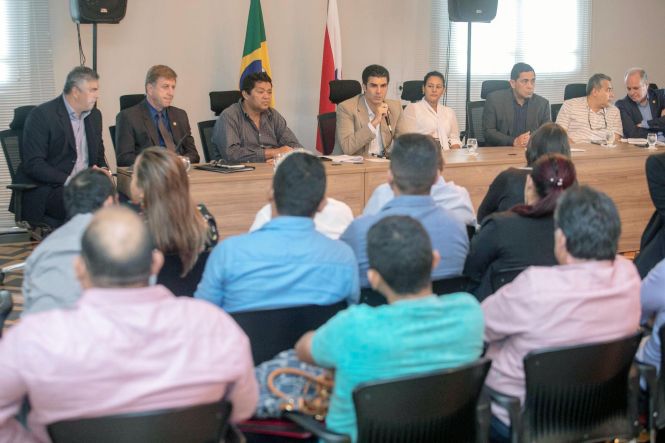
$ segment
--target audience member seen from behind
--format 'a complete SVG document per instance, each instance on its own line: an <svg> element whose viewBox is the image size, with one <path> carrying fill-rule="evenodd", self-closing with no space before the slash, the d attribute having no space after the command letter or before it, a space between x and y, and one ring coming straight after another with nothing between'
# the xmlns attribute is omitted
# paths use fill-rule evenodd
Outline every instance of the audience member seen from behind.
<svg viewBox="0 0 665 443"><path fill-rule="evenodd" d="M481 224L487 216L495 212L505 211L516 205L524 203L525 199L524 193L526 177L530 174L533 164L538 158L547 153L558 153L567 157L571 156L570 144L566 131L561 126L550 122L543 125L531 135L525 152L526 162L526 167L518 168L509 168L498 174L491 184L478 210L478 219Z"/></svg>
<svg viewBox="0 0 665 443"><path fill-rule="evenodd" d="M465 264L464 274L471 279L472 291L481 301L493 292L491 276L498 271L521 269L531 266L549 266L557 264L554 254L554 226L553 215L558 199L565 190L576 183L576 170L571 160L559 154L545 154L536 161L531 172L526 178L525 191L525 204L515 206L507 211L493 214L486 218L479 231L472 239L470 251Z"/></svg>
<svg viewBox="0 0 665 443"><path fill-rule="evenodd" d="M461 275L469 246L469 239L464 223L456 219L452 213L439 207L430 194L432 186L438 179L438 163L441 149L430 136L419 134L406 134L397 138L393 144L391 160L387 178L395 197L383 206L380 211L373 215L364 215L354 220L340 238L352 248L358 261L358 271L363 289L369 286L367 272L369 264L367 254L367 233L373 224L386 217L393 215L408 215L419 221L428 233L432 241L433 248L438 251L442 259L432 272L432 279L437 280Z"/></svg>
<svg viewBox="0 0 665 443"><path fill-rule="evenodd" d="M333 431L348 434L356 441L357 434L352 392L360 383L426 372L465 364L478 358L482 351L483 321L478 302L467 293L455 293L440 297L433 294L430 275L439 260L439 254L433 249L427 232L420 223L408 216L389 216L374 224L368 232L367 252L369 259L368 278L372 288L384 294L389 304L377 307L360 304L339 313L317 330L306 333L295 346L300 360L335 369L335 384L326 423Z"/></svg>
<svg viewBox="0 0 665 443"><path fill-rule="evenodd" d="M641 319L641 323L645 325L653 324L652 332L647 341L642 343L636 355L637 360L656 367L660 373L661 365L661 346L659 334L661 328L665 322L665 258L650 271L644 280L642 281L640 295L642 312Z"/></svg>
<svg viewBox="0 0 665 443"><path fill-rule="evenodd" d="M144 150L139 154L134 165L131 184L132 199L140 205L147 224L158 248L165 255L165 264L157 278L157 282L164 285L178 295L192 296L202 275L209 252L217 241L217 233L215 221L204 206L197 207L191 199L189 188L189 181L184 163L173 153L158 147L152 147Z"/></svg>
<svg viewBox="0 0 665 443"><path fill-rule="evenodd" d="M646 178L650 196L655 209L641 236L640 243L640 251L634 262L642 278L646 277L650 270L665 258L665 153L651 155L647 158L645 166Z"/></svg>
<svg viewBox="0 0 665 443"><path fill-rule="evenodd" d="M404 111L405 122L410 131L432 136L440 145L443 150L454 149L459 149L461 144L456 116L452 108L443 105L439 102L446 90L444 75L437 71L433 71L426 74L423 81L423 92L424 96L421 101L409 104Z"/></svg>
<svg viewBox="0 0 665 443"><path fill-rule="evenodd" d="M22 289L24 300L23 315L30 314L51 309L71 307L80 298L81 288L74 272L73 261L81 252L81 237L92 219L94 212L103 207L117 203L115 188L107 174L97 169L85 169L72 178L64 187L63 198L68 221L42 241L29 256L25 268Z"/></svg>
<svg viewBox="0 0 665 443"><path fill-rule="evenodd" d="M572 142L577 143L587 143L604 140L609 130L614 134L615 141L619 141L622 135L622 124L619 109L611 103L614 97L611 78L604 74L597 73L590 77L586 89L586 96L565 100L557 116L556 123L565 128Z"/></svg>
<svg viewBox="0 0 665 443"><path fill-rule="evenodd" d="M248 337L228 315L209 304L187 298L176 298L166 287L149 285L150 276L158 273L163 260L162 254L155 248L145 223L130 209L116 207L99 210L82 237L81 256L75 260L75 270L84 292L74 309L57 309L25 317L4 336L0 346L0 442L49 441L45 426L64 420L179 408L216 402L224 397L233 404L232 421L250 417L256 405L258 392ZM25 428L14 417L21 409L27 395L31 409Z"/></svg>
<svg viewBox="0 0 665 443"><path fill-rule="evenodd" d="M325 206L326 174L320 159L310 154L297 152L289 155L281 161L273 177L272 198L277 216L254 232L228 238L219 244L211 254L195 296L209 301L221 307L228 312L263 310L308 305L330 305L345 300L350 303L356 303L359 296L357 265L353 252L346 244L329 238L315 230L313 216Z"/></svg>
<svg viewBox="0 0 665 443"><path fill-rule="evenodd" d="M438 176L433 186L431 187L430 194L436 205L449 212L456 219L468 226L476 227L476 218L475 211L468 192L464 187L457 185L452 181L446 181L443 176L445 164L443 156L440 151L437 159L438 171ZM376 214L390 201L394 198L394 193L391 187L390 183L384 183L375 188L363 211L363 215L372 215Z"/></svg>
<svg viewBox="0 0 665 443"><path fill-rule="evenodd" d="M548 348L614 340L635 333L639 327L640 311L640 278L632 262L616 254L621 230L619 215L613 202L607 195L586 186L569 188L559 200L554 218L555 234L554 254L559 265L550 267L530 267L519 275L516 279L482 302L486 325L485 340L489 345L486 355L493 362L485 384L493 389L523 399L525 393L523 359L530 351ZM507 437L509 421L506 411L493 404L493 431L497 438Z"/></svg>

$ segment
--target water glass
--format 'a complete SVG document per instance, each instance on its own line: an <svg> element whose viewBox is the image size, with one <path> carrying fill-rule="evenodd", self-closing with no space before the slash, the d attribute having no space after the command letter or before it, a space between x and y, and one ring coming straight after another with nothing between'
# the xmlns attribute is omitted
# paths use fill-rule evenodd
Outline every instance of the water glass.
<svg viewBox="0 0 665 443"><path fill-rule="evenodd" d="M274 171L276 171L280 162L284 159L285 155L286 154L281 153L277 153L273 158L273 165Z"/></svg>
<svg viewBox="0 0 665 443"><path fill-rule="evenodd" d="M179 156L180 159L183 163L186 171L188 174L191 169L191 160L187 157L183 156Z"/></svg>
<svg viewBox="0 0 665 443"><path fill-rule="evenodd" d="M615 135L613 131L609 130L605 132L605 142L603 146L608 147L614 147Z"/></svg>
<svg viewBox="0 0 665 443"><path fill-rule="evenodd" d="M650 149L656 149L657 135L656 133L648 133L647 138L647 142L649 150Z"/></svg>
<svg viewBox="0 0 665 443"><path fill-rule="evenodd" d="M467 141L467 154L470 155L475 156L477 153L478 144L477 139L473 138L469 138Z"/></svg>

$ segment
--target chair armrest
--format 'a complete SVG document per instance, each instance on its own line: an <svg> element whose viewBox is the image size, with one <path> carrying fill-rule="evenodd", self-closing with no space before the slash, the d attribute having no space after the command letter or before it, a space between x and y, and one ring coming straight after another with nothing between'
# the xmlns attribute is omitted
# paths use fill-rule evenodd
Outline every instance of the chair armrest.
<svg viewBox="0 0 665 443"><path fill-rule="evenodd" d="M11 184L6 186L6 188L15 191L24 191L31 190L37 188L37 185L33 184Z"/></svg>
<svg viewBox="0 0 665 443"><path fill-rule="evenodd" d="M523 426L521 414L521 406L519 398L501 393L485 385L484 390L490 395L491 401L506 409L509 415L510 423L510 432L511 434L510 439L511 443L516 443L521 442L523 433Z"/></svg>
<svg viewBox="0 0 665 443"><path fill-rule="evenodd" d="M342 434L336 433L327 429L324 424L316 420L312 417L298 412L284 412L283 417L297 424L318 437L328 443L351 443L351 440L349 436Z"/></svg>

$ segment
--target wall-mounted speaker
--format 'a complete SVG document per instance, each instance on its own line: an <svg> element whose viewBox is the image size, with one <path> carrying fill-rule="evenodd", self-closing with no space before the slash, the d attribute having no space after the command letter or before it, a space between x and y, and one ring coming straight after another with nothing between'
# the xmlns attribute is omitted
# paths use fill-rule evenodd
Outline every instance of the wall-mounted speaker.
<svg viewBox="0 0 665 443"><path fill-rule="evenodd" d="M448 0L448 10L450 22L489 22L496 17L498 0Z"/></svg>
<svg viewBox="0 0 665 443"><path fill-rule="evenodd" d="M124 17L126 12L127 0L70 0L70 11L71 17L74 22L83 24L98 23L103 23L118 24Z"/></svg>

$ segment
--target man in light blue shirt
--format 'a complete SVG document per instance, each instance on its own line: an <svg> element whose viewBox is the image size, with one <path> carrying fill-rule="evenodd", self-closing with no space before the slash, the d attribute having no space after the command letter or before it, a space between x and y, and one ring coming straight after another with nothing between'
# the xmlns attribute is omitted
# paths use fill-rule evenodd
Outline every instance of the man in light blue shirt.
<svg viewBox="0 0 665 443"><path fill-rule="evenodd" d="M329 238L315 230L313 215L325 206L326 175L320 160L310 154L297 152L289 155L280 163L273 179L272 201L278 216L256 231L226 239L215 248L208 259L202 279L195 293L195 297L207 300L221 307L228 312L253 311L307 305L329 305L344 300L356 304L359 296L359 284L356 260L352 250L344 243Z"/></svg>
<svg viewBox="0 0 665 443"><path fill-rule="evenodd" d="M641 300L642 314L641 323L646 324L653 319L653 332L649 338L640 348L637 353L637 359L645 363L655 366L660 372L661 352L661 345L659 335L660 328L665 324L665 260L663 260L651 270L642 282L641 287Z"/></svg>
<svg viewBox="0 0 665 443"><path fill-rule="evenodd" d="M408 216L390 216L375 224L368 232L368 252L370 267L367 273L372 287L386 297L389 304L377 307L361 304L342 311L317 330L306 333L295 346L300 360L335 369L335 384L326 421L327 426L334 431L350 435L353 441L357 440L355 413L352 397L353 389L360 383L423 373L466 364L478 358L482 351L483 318L479 303L468 293L456 293L438 297L432 293L430 278L431 269L436 266L439 259L437 252L433 250L427 233L417 221Z"/></svg>
<svg viewBox="0 0 665 443"><path fill-rule="evenodd" d="M383 218L392 215L409 215L421 223L431 238L433 248L441 255L441 262L432 270L432 279L437 280L461 275L469 246L469 240L465 225L450 212L438 206L430 195L431 187L438 178L438 162L439 148L432 137L420 134L406 134L397 138L393 145L388 181L395 195L394 199L385 204L377 214L362 216L353 221L339 239L350 245L356 255L358 262L361 287L370 287L366 276L369 264L366 250L367 234L371 226Z"/></svg>

